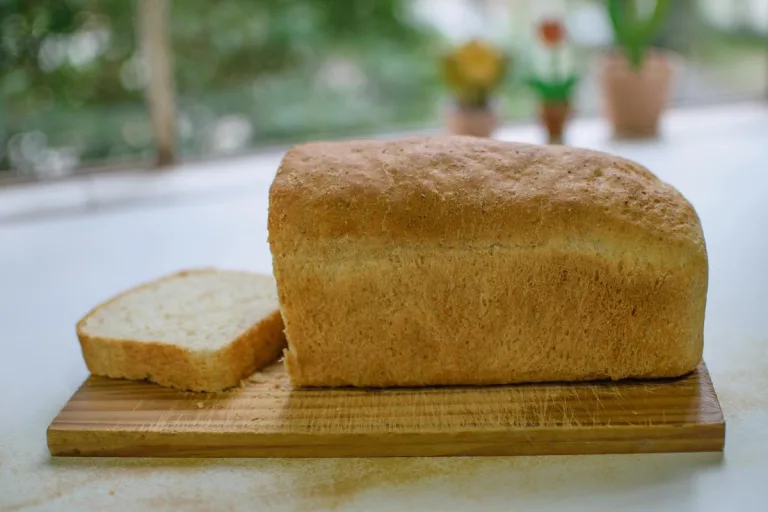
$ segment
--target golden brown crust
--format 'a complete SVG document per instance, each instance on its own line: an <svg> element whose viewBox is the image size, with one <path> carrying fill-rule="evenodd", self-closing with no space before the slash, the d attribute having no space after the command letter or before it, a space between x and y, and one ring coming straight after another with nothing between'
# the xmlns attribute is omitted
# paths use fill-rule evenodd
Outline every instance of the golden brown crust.
<svg viewBox="0 0 768 512"><path fill-rule="evenodd" d="M93 375L136 380L147 380L166 386L182 390L214 392L234 386L257 370L276 360L285 346L282 318L278 309L243 333L233 342L210 354L202 354L160 341L153 342L97 337L86 334L83 327L92 314L123 296L150 285L156 284L157 280L134 287L95 307L78 322L76 330L86 365ZM164 280L198 272L208 272L213 269L196 269L182 271L160 279Z"/></svg>
<svg viewBox="0 0 768 512"><path fill-rule="evenodd" d="M704 252L703 236L696 212L681 194L636 163L605 153L561 146L541 146L456 136L407 138L395 141L355 141L305 144L292 148L285 156L270 190L269 239L273 252L279 255L303 249L307 243L316 251L316 242L337 241L343 237L366 238L368 244L439 243L464 245L470 243L540 244L564 236L629 240L638 247L681 248L683 253Z"/></svg>
<svg viewBox="0 0 768 512"><path fill-rule="evenodd" d="M227 372L227 387L237 384L241 380L278 359L286 345L282 317L279 309L275 311L247 331L234 342L223 349L221 357L222 362L222 368L231 368L232 371Z"/></svg>
<svg viewBox="0 0 768 512"><path fill-rule="evenodd" d="M639 165L611 155L576 148L536 146L462 137L430 137L390 141L358 141L302 145L288 151L270 190L269 238L289 348L285 361L294 384L312 386L380 386L450 384L494 384L535 381L669 377L689 372L700 362L707 286L707 255L699 219L684 196Z"/></svg>

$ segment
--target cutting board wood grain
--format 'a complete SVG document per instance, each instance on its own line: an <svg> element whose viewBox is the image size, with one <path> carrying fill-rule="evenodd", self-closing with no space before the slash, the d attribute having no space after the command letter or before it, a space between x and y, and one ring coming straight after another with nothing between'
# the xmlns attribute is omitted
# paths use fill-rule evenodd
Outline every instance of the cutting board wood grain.
<svg viewBox="0 0 768 512"><path fill-rule="evenodd" d="M275 365L255 375L236 389L217 394L181 393L149 383L91 377L78 390L48 428L48 445L52 455L67 456L208 457L331 457L523 455L719 451L724 447L725 422L708 372L703 362L691 375L675 380L606 382L574 384L539 384L510 386L372 390L356 389L292 389L281 365Z"/></svg>

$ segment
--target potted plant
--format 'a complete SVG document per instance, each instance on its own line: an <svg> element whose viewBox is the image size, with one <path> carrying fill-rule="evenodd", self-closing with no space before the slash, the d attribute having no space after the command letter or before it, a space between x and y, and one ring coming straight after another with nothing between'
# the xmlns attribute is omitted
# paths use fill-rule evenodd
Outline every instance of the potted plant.
<svg viewBox="0 0 768 512"><path fill-rule="evenodd" d="M541 102L539 111L541 120L547 131L549 144L561 144L563 140L563 132L571 113L571 97L579 78L574 72L564 69L563 60L564 45L566 36L565 28L559 20L545 19L539 24L538 31L539 38L544 45L548 54L548 65L545 73L530 77L527 81L539 96Z"/></svg>
<svg viewBox="0 0 768 512"><path fill-rule="evenodd" d="M499 86L506 72L506 60L502 53L493 46L478 40L472 40L459 47L454 51L444 56L440 63L443 79L454 95L454 105L447 111L446 120L448 130L453 134L489 137L498 126L498 117L492 105L492 95Z"/></svg>
<svg viewBox="0 0 768 512"><path fill-rule="evenodd" d="M651 12L641 17L635 0L606 0L608 10L616 41L621 51L613 52L606 57L602 71L602 84L607 115L613 126L614 135L618 137L655 137L658 132L659 120L668 103L673 76L673 68L670 57L664 51L647 48L664 21L669 5L669 0L656 0Z"/></svg>

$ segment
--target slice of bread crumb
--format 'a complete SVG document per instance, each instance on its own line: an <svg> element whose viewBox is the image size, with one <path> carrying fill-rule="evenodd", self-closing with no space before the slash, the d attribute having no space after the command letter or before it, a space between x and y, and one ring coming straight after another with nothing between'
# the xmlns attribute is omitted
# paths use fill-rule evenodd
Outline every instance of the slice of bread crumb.
<svg viewBox="0 0 768 512"><path fill-rule="evenodd" d="M215 392L237 385L256 370L273 362L281 355L285 341L274 279L268 275L211 269L201 269L181 272L144 284L119 295L93 309L76 326L86 364L93 375L151 381L182 390Z"/></svg>

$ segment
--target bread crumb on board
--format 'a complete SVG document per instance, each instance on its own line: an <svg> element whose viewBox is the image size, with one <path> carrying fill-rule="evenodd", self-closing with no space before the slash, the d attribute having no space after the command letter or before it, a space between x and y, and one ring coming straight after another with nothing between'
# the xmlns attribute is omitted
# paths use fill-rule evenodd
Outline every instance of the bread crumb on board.
<svg viewBox="0 0 768 512"><path fill-rule="evenodd" d="M247 386L252 383L262 383L267 382L267 378L260 372L256 372L250 376L240 381L239 386L242 388Z"/></svg>
<svg viewBox="0 0 768 512"><path fill-rule="evenodd" d="M269 386L275 389L279 389L287 385L288 381L287 377L284 375L274 375L257 372L245 379L241 380L239 385L242 389L250 384L269 384Z"/></svg>
<svg viewBox="0 0 768 512"><path fill-rule="evenodd" d="M113 495L112 496L115 494L115 490L114 489L110 489L109 491L109 495Z"/></svg>
<svg viewBox="0 0 768 512"><path fill-rule="evenodd" d="M262 383L267 381L267 379L265 375L259 372L256 372L247 379L248 382L257 383Z"/></svg>
<svg viewBox="0 0 768 512"><path fill-rule="evenodd" d="M202 402L197 402L196 406L197 406L198 409L203 409L204 407L204 403Z"/></svg>
<svg viewBox="0 0 768 512"><path fill-rule="evenodd" d="M262 371L258 371L240 381L239 388L252 388L257 389L261 392L272 390L287 390L291 389L291 385L290 380L284 372L280 371L274 371L274 368L270 367Z"/></svg>

